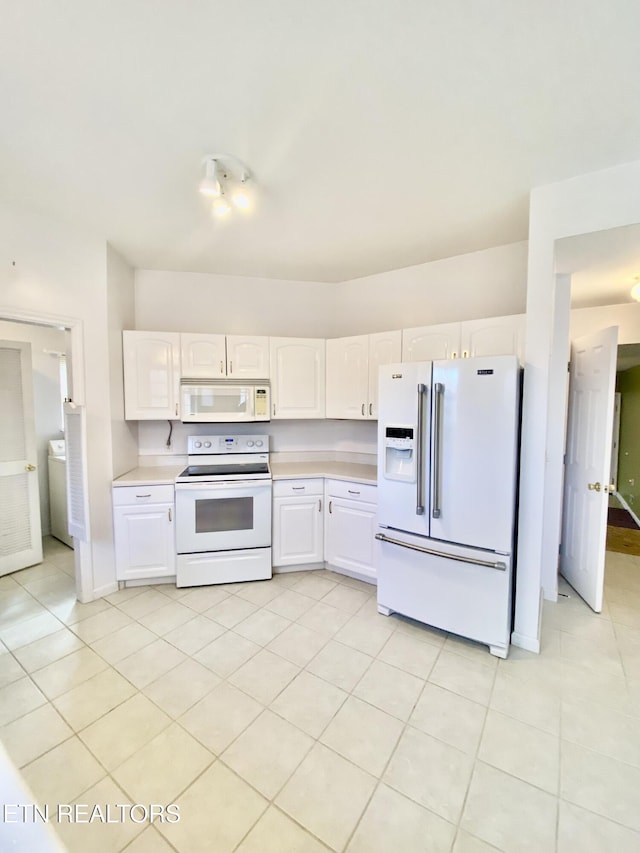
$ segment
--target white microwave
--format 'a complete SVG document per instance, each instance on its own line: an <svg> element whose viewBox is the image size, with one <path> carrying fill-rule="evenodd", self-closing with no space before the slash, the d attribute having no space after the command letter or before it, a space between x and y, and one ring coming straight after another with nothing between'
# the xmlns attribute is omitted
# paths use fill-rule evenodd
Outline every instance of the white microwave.
<svg viewBox="0 0 640 853"><path fill-rule="evenodd" d="M227 423L268 421L270 417L270 384L264 381L239 383L235 381L223 380L196 380L182 379L180 384L181 420L185 423Z"/></svg>

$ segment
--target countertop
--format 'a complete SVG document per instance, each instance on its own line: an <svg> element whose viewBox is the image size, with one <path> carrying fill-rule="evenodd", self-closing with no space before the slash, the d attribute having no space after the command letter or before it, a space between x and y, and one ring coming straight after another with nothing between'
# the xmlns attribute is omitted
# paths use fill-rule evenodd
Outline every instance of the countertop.
<svg viewBox="0 0 640 853"><path fill-rule="evenodd" d="M328 461L318 461L314 462L270 462L273 480L292 479L299 479L313 477L326 477L334 479L353 481L368 484L377 485L377 469L375 465L370 465L346 462Z"/></svg>
<svg viewBox="0 0 640 853"><path fill-rule="evenodd" d="M161 466L148 466L136 468L119 477L113 481L113 487L151 485L161 485L165 484L174 485L176 477L185 467L182 463L181 465Z"/></svg>
<svg viewBox="0 0 640 853"><path fill-rule="evenodd" d="M329 461L306 461L302 462L270 462L273 480L323 477L377 485L377 466L356 463ZM138 467L124 474L113 481L113 487L152 485L173 485L177 476L185 468L183 464L167 466L148 466Z"/></svg>

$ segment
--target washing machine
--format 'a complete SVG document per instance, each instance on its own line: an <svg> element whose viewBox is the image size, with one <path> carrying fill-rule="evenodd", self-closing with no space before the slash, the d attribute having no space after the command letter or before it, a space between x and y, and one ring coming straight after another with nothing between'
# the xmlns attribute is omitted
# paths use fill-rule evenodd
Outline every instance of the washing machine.
<svg viewBox="0 0 640 853"><path fill-rule="evenodd" d="M68 532L67 495L66 478L66 464L65 443L64 439L49 441L48 464L50 514L51 534L73 549L73 539Z"/></svg>

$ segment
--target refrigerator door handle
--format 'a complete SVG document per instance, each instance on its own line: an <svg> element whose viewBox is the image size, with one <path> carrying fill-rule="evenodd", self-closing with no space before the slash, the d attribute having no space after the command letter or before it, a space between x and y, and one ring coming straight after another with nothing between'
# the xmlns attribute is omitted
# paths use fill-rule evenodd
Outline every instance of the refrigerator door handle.
<svg viewBox="0 0 640 853"><path fill-rule="evenodd" d="M416 459L417 473L417 482L416 515L424 515L424 476L423 455L424 427L424 397L426 389L425 384L421 383L417 387L417 404L418 408L417 429Z"/></svg>
<svg viewBox="0 0 640 853"><path fill-rule="evenodd" d="M434 388L434 413L433 436L434 457L433 462L433 502L432 517L436 519L441 517L441 455L442 451L441 444L441 428L442 402L444 394L444 384L440 383L435 383Z"/></svg>
<svg viewBox="0 0 640 853"><path fill-rule="evenodd" d="M391 544L396 545L412 550L434 556L452 560L486 567L502 571L506 571L506 563L499 561L486 561L434 550L392 538L379 533L375 535L375 539Z"/></svg>

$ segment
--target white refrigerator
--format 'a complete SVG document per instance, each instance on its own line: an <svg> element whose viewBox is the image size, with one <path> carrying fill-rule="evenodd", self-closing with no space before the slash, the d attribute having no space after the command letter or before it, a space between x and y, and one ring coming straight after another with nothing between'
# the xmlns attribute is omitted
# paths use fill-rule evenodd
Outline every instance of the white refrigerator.
<svg viewBox="0 0 640 853"><path fill-rule="evenodd" d="M499 657L507 657L511 627L519 441L520 369L516 355L384 365L380 368L378 438L378 610L386 615L393 612L485 644Z"/></svg>

